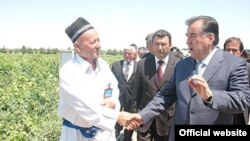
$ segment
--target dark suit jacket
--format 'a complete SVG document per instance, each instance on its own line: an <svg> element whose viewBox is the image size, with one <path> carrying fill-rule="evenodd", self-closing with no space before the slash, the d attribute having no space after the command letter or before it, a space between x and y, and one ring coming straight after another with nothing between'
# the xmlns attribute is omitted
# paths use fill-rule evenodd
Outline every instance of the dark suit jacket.
<svg viewBox="0 0 250 141"><path fill-rule="evenodd" d="M176 64L179 60L178 58L170 54L169 53L169 57L163 78L163 80L160 84L158 81L155 62L155 56L153 55L143 59L138 62L138 66L136 74L135 83L135 87L133 97L134 101L135 100L132 106L132 111L135 112L139 111L145 107L153 98L156 93L164 88L165 82L168 78L169 79L173 71ZM162 111L160 115L156 117L156 124L157 132L159 135L164 136L168 135L170 127L171 127L175 108L173 103L172 106L166 110ZM148 130L152 123L152 121L142 127L137 130L139 132L145 132Z"/></svg>
<svg viewBox="0 0 250 141"><path fill-rule="evenodd" d="M250 125L250 106L249 106L244 113L244 118L247 125ZM248 74L249 84L250 82L250 62L247 62L247 68Z"/></svg>
<svg viewBox="0 0 250 141"><path fill-rule="evenodd" d="M217 124L232 124L232 115L244 111L245 107L249 105L250 98L250 94L249 85L246 68L246 61L240 58L218 49L212 58L203 74L204 79L206 80L213 94L212 104L208 104L204 102L201 98L194 93L187 83L187 79L191 76L194 69L195 64L195 60L189 56L183 60L178 62L173 75L166 85L163 91L157 94L153 99L139 114L143 117L143 121L146 123L152 120L156 116L157 116L164 110L169 107L176 101L176 111L174 117L174 123L178 125L191 124L210 124L208 125ZM174 137L173 130L171 130L171 137Z"/></svg>
<svg viewBox="0 0 250 141"><path fill-rule="evenodd" d="M126 111L130 111L130 107L132 103L132 96L134 84L134 79L137 66L137 62L135 60L134 63L134 69L132 74L128 81L124 78L123 71L123 64L124 60L119 60L121 61L114 62L111 67L111 69L113 73L118 81L118 87L120 91L119 98L121 106Z"/></svg>
<svg viewBox="0 0 250 141"><path fill-rule="evenodd" d="M149 52L145 54L141 57L144 58L146 58L152 56L153 56L153 54Z"/></svg>

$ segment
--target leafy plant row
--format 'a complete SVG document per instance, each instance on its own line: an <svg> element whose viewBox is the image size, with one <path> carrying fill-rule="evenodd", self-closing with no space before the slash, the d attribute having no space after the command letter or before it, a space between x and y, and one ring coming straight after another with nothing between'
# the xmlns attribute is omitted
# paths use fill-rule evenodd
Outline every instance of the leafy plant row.
<svg viewBox="0 0 250 141"><path fill-rule="evenodd" d="M58 141L59 139L61 128L61 119L57 115L58 101L59 67L59 54L10 54L0 53L0 124L0 141L37 141ZM115 61L121 59L121 55L114 56L106 55L101 56L110 64Z"/></svg>

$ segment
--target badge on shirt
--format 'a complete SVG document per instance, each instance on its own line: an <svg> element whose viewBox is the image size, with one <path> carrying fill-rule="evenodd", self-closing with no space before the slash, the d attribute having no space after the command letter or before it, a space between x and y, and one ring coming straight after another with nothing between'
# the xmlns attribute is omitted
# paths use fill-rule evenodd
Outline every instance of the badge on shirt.
<svg viewBox="0 0 250 141"><path fill-rule="evenodd" d="M112 97L112 91L113 89L111 87L111 83L109 83L108 86L104 91L104 98Z"/></svg>

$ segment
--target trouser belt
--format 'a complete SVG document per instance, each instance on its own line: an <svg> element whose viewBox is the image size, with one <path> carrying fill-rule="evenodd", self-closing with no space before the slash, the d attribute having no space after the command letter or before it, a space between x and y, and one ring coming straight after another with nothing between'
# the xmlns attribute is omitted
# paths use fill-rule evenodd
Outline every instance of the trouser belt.
<svg viewBox="0 0 250 141"><path fill-rule="evenodd" d="M87 128L81 127L73 124L69 121L65 119L63 119L63 126L70 127L68 128L73 128L80 131L82 135L86 138L93 138L97 133L100 129L100 128L94 126Z"/></svg>

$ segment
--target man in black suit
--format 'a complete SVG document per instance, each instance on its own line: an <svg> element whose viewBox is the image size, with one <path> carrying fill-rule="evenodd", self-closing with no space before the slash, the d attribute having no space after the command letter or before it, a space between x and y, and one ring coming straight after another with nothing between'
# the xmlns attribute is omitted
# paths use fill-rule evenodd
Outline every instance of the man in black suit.
<svg viewBox="0 0 250 141"><path fill-rule="evenodd" d="M139 61L138 64L135 81L134 94L133 93L134 102L132 106L132 111L135 112L139 111L144 108L147 104L154 96L157 92L161 90L165 87L165 83L170 77L173 72L175 65L179 60L179 59L171 54L169 54L171 46L171 36L169 32L165 30L157 30L153 35L153 50L154 54ZM172 124L172 119L174 114L175 108L174 103L172 106L164 111L150 122L146 124L142 127L137 129L137 141L167 141L170 128ZM160 72L159 68L162 68L163 73L161 77L158 72ZM164 61L161 65L157 63L160 61Z"/></svg>
<svg viewBox="0 0 250 141"><path fill-rule="evenodd" d="M111 68L113 73L118 81L118 87L120 91L119 98L121 106L121 111L125 111L130 112L130 107L132 103L132 95L134 84L134 79L137 66L137 62L135 60L137 53L135 47L134 47L130 45L130 46L124 48L123 55L123 60L118 61L113 63ZM131 136L132 138L133 131L127 131L125 128L124 133L124 141L131 141ZM116 137L118 137L123 127L118 124L117 123L115 127L116 129ZM128 66L128 70L127 68Z"/></svg>

